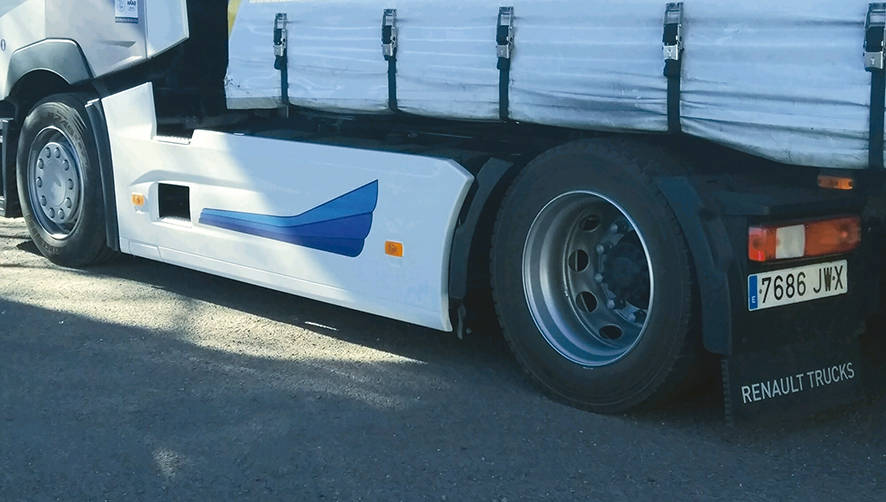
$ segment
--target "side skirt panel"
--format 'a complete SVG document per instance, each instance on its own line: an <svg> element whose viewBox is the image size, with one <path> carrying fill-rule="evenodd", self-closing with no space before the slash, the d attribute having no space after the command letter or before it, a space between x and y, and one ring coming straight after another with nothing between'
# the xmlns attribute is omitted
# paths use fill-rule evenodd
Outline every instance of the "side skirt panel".
<svg viewBox="0 0 886 502"><path fill-rule="evenodd" d="M113 160L121 251L444 331L450 331L448 288L449 255L457 218L474 177L453 160L270 139L202 130L197 130L189 141L158 137L151 84L145 84L103 99ZM159 184L183 185L189 189L189 218L161 218L158 203ZM213 225L209 214L242 221L244 225ZM386 242L402 243L403 257L386 255ZM145 196L145 204L138 208L131 203L134 192ZM372 205L366 188L377 185L377 198ZM353 241L342 247L334 243L363 239L362 245Z"/></svg>

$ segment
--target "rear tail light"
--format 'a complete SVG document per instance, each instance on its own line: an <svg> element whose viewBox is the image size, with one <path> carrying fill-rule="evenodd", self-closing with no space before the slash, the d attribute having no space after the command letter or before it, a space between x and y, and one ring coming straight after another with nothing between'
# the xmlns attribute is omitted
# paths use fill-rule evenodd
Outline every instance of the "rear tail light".
<svg viewBox="0 0 886 502"><path fill-rule="evenodd" d="M748 257L752 262L763 262L785 259L822 256L845 253L855 249L861 244L861 218L853 216L807 222L799 224L780 226L754 226L749 228Z"/></svg>

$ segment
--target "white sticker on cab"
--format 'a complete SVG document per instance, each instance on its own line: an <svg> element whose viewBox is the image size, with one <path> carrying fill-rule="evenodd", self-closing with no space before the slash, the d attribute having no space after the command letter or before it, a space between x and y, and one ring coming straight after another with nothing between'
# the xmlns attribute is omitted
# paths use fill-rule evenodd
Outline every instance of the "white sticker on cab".
<svg viewBox="0 0 886 502"><path fill-rule="evenodd" d="M117 23L139 23L138 0L115 0L115 19Z"/></svg>

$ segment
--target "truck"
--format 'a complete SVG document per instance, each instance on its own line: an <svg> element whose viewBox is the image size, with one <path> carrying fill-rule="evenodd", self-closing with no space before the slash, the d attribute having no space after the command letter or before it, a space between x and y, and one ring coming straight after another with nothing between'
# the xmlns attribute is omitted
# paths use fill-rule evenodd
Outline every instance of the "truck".
<svg viewBox="0 0 886 502"><path fill-rule="evenodd" d="M195 0L3 0L0 4L0 209L6 217L22 216L36 246L52 263L87 268L122 252L464 336L492 312L517 361L538 387L564 402L599 413L619 413L660 403L703 381L721 376L728 415L751 418L769 411L808 411L861 398L865 368L858 341L879 304L883 204L884 28L886 5L840 2L834 19L782 6L769 18L729 20L766 4L623 2L425 2L411 1L275 2ZM766 101L753 95L753 84L772 76L754 67L777 59L758 44L767 61L736 57L726 62L742 81L736 89L705 75L704 57L722 60L723 30L800 40L805 35L765 24L787 19L808 27L806 16L833 21L841 36L823 36L822 54L849 52L854 59L829 62L852 75L832 86L834 96L811 97L778 79L820 69L789 65L764 85L786 99ZM795 127L776 126L778 109L800 116L804 105L815 111ZM609 38L620 24L637 26L620 45ZM698 104L707 99L733 103L734 110ZM636 48L638 58L609 57ZM703 117L711 110L734 118Z"/></svg>

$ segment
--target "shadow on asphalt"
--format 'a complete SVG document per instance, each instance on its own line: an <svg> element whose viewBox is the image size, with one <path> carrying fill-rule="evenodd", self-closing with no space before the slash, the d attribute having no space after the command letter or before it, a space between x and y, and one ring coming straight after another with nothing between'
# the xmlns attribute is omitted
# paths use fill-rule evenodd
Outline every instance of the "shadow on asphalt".
<svg viewBox="0 0 886 502"><path fill-rule="evenodd" d="M429 452L414 447L428 440L420 429L438 434L440 408L424 406L418 398L433 396L440 365L339 364L334 361L292 361L253 357L204 348L162 333L92 320L0 300L0 310L14 312L23 325L7 322L0 337L4 350L0 362L0 422L4 431L0 441L0 459L16 451L14 465L2 465L0 492L8 500L38 497L70 499L94 498L98 493L161 497L169 485L223 494L284 495L274 490L298 480L306 492L335 499L344 490L349 498L373 485L379 473L407 487L410 481L402 472L420 464ZM378 462L391 462L391 454L403 457L382 474L376 471ZM466 438L453 438L464 452L478 447ZM385 453L378 440L399 445ZM452 447L441 437L435 447ZM348 472L357 476L349 481L341 476ZM134 473L156 473L139 479ZM449 384L440 392L455 393ZM257 300L278 300L257 294ZM22 486L37 492L18 492ZM417 343L429 350L434 344ZM434 487L426 484L417 494ZM365 465L351 464L358 457ZM55 485L59 492L46 492ZM83 486L84 492L70 491Z"/></svg>
<svg viewBox="0 0 886 502"><path fill-rule="evenodd" d="M332 305L225 278L131 256L118 256L111 263L87 269L87 273L135 281L177 295L225 307L233 310L300 327L348 342L425 362L444 363L453 351L477 353L481 359L492 359L498 362L507 361L510 355L505 342L498 333L478 333L460 341L454 335Z"/></svg>
<svg viewBox="0 0 886 502"><path fill-rule="evenodd" d="M36 246L33 241L29 240L22 242L15 247L22 251L35 255L42 257L42 256L39 250ZM8 238L14 239L15 237L13 236Z"/></svg>
<svg viewBox="0 0 886 502"><path fill-rule="evenodd" d="M517 365L497 328L489 322L483 324L484 329L459 340L453 335L331 305L204 273L127 255L119 255L107 264L73 272L135 281L175 294L290 325L297 326L350 343L428 363L459 366L474 364L473 370L487 366L508 375L509 383L529 392L543 392L529 382ZM703 380L685 396L650 410L635 411L625 416L641 422L683 424L704 422L723 423L723 395L718 363L709 360L708 366L697 375ZM838 420L847 412L867 410L873 403L881 402L886 390L881 383L886 382L886 337L874 335L883 332L886 325L886 307L870 324L869 335L864 338L864 352L869 356L868 369L869 402L825 412L816 418L822 421ZM18 249L40 256L39 249L29 240L17 245Z"/></svg>
<svg viewBox="0 0 886 502"><path fill-rule="evenodd" d="M193 271L125 256L87 273L134 281L182 296L307 329L347 342L410 359L396 363L258 357L200 346L173 333L104 322L0 299L0 311L16 313L3 319L0 346L0 499L79 498L225 498L249 496L268 499L441 499L442 495L470 493L481 499L639 499L691 490L692 498L733 500L750 496L747 487L801 499L834 497L851 485L855 495L878 494L884 465L884 399L800 425L730 429L722 423L719 395L715 391L703 392L663 409L617 417L596 416L549 402L524 380L497 333L480 333L463 341L441 333Z"/></svg>

